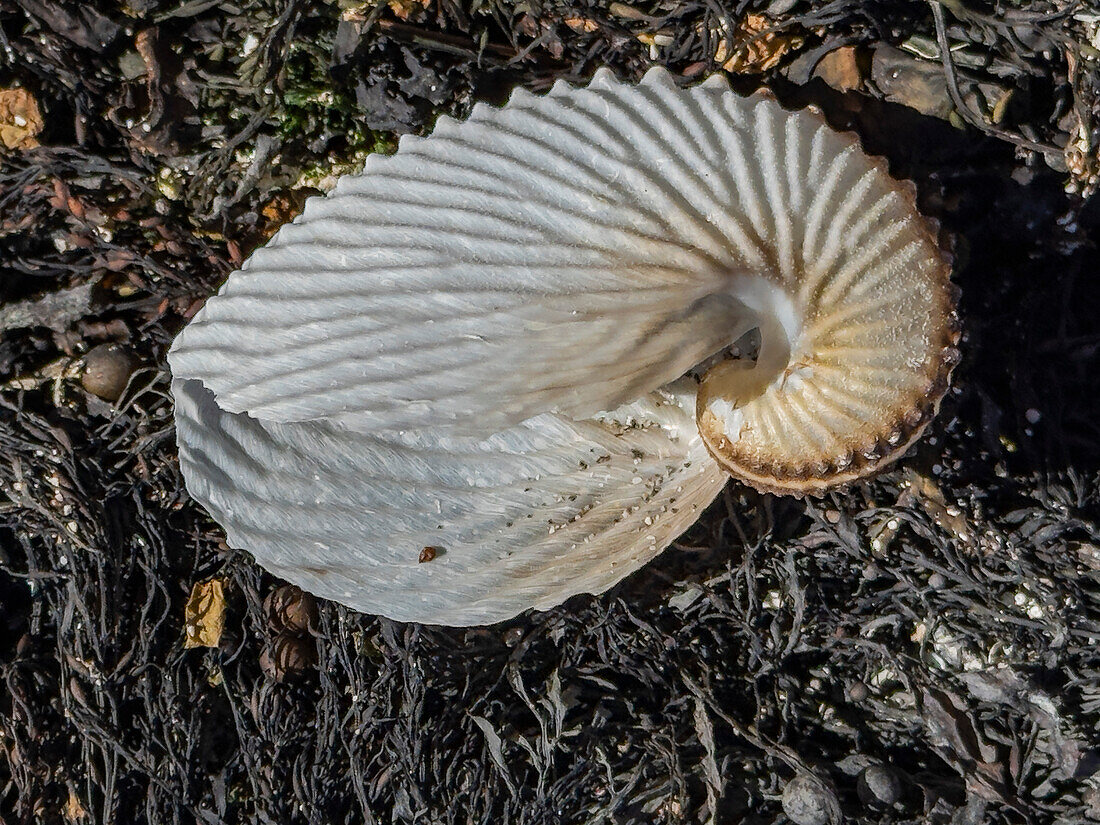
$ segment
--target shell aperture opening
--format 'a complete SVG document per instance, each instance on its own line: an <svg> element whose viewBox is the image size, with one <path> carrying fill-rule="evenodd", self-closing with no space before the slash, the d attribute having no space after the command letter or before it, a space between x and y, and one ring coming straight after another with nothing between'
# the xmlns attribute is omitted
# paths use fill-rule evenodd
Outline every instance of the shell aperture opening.
<svg viewBox="0 0 1100 825"><path fill-rule="evenodd" d="M656 68L632 86L601 70L586 88L559 83L542 98L520 90L500 109L479 104L463 124L443 117L429 138L404 137L395 156L370 158L362 174L344 177L234 273L176 340L170 352L181 463L188 489L224 528L231 546L247 548L264 567L315 594L394 619L458 625L491 623L583 593L600 593L656 556L695 520L732 474L761 489L805 495L865 475L901 452L931 419L957 354L950 265L907 187L811 111L787 112L767 96L740 98L719 76L685 90ZM760 332L755 359L730 357L729 347L753 329ZM418 561L424 547L438 548L430 565Z"/></svg>

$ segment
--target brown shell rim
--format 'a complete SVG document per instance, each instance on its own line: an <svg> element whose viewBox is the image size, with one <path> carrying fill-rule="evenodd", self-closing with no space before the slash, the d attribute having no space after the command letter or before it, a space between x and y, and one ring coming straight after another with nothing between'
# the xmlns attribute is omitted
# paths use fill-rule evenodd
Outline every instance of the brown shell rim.
<svg viewBox="0 0 1100 825"><path fill-rule="evenodd" d="M918 189L912 180L895 178L890 172L886 158L866 152L860 135L854 131L834 129L820 109L812 104L802 109L789 109L783 106L767 88L755 91L750 97L760 96L774 101L788 112L804 111L828 128L848 139L891 182L913 212L923 218L926 233L940 253L940 271L944 283L946 324L941 335L940 356L935 375L931 377L931 385L914 405L898 411L893 425L886 428L876 441L828 465L825 472L794 471L776 465L752 467L732 463L712 447L710 440L703 436L704 445L720 466L736 479L761 492L798 497L817 496L880 472L899 458L919 439L936 415L950 385L951 375L961 356L958 346L961 335L961 326L957 310L960 290L951 280L954 264L949 238L944 237L939 221L924 214L917 205Z"/></svg>

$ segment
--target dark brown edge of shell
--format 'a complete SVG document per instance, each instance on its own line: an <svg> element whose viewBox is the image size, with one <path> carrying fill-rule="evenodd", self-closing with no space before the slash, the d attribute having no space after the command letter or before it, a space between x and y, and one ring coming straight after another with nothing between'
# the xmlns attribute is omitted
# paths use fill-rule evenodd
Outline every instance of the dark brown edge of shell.
<svg viewBox="0 0 1100 825"><path fill-rule="evenodd" d="M951 280L954 264L951 238L943 232L939 220L924 214L918 206L918 189L912 180L894 178L884 157L867 152L859 134L852 130L837 130L829 123L822 110L812 104L802 109L790 109L783 106L766 87L751 94L771 100L788 112L804 112L847 139L861 151L904 199L913 213L922 217L927 235L940 254L940 273L943 285L945 326L942 330L938 363L929 385L910 408L898 412L895 422L883 435L838 460L796 470L776 464L747 467L732 464L717 453L707 439L703 439L707 450L723 469L736 479L760 492L796 497L819 496L881 472L899 458L918 440L935 417L950 385L952 372L961 359L960 349L961 323L957 310L961 291Z"/></svg>

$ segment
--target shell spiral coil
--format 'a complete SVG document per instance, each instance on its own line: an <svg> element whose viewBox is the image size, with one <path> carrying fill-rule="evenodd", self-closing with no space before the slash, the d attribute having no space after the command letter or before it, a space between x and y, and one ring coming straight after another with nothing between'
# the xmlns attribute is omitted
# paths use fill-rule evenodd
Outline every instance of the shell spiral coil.
<svg viewBox="0 0 1100 825"><path fill-rule="evenodd" d="M694 521L732 475L762 490L804 496L865 476L902 453L933 417L959 353L950 261L937 244L935 227L917 212L912 185L891 179L881 160L864 155L854 137L833 131L812 111L787 112L767 96L738 97L719 76L686 90L656 68L637 85L624 84L602 69L584 89L560 83L542 98L519 90L503 108L478 105L465 123L443 117L428 138L404 137L395 156L372 156L361 174L344 177L234 273L176 340L170 352L181 464L190 493L225 527L230 545L248 549L265 568L320 596L400 620L467 626L503 620L529 608L548 608L579 592L600 593L657 555ZM755 329L760 341L755 359L732 357L730 347Z"/></svg>

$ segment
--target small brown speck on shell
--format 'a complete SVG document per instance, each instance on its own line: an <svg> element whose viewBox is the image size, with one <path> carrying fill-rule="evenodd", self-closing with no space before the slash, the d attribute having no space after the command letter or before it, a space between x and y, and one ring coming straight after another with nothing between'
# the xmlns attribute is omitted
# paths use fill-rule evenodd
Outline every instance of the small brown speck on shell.
<svg viewBox="0 0 1100 825"><path fill-rule="evenodd" d="M434 546L424 546L420 552L418 558L418 563L427 563L433 561L442 552L441 548Z"/></svg>

